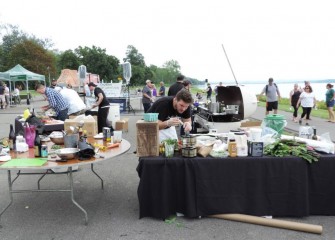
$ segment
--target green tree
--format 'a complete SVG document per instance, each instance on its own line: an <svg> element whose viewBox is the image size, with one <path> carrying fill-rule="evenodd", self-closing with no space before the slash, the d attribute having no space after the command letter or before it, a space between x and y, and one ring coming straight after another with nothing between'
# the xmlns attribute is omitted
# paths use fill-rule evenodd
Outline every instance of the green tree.
<svg viewBox="0 0 335 240"><path fill-rule="evenodd" d="M130 65L140 66L144 67L145 65L144 56L140 53L138 51L134 46L130 45L128 45L126 52L126 58L122 59L125 61L127 61L132 64Z"/></svg>
<svg viewBox="0 0 335 240"><path fill-rule="evenodd" d="M49 72L54 75L56 74L55 61L53 54L45 49L40 45L34 41L26 39L20 43L15 45L11 50L9 54L8 61L7 65L10 67L14 67L16 64L20 64L24 67L31 71L44 75L48 75ZM49 71L47 70L49 66Z"/></svg>
<svg viewBox="0 0 335 240"><path fill-rule="evenodd" d="M100 79L111 80L115 80L120 73L119 72L119 61L116 57L109 55L106 54L106 50L95 46L92 46L92 48L79 46L79 47L75 49L75 52L78 56L80 60L80 63L86 66L88 72L90 72L95 73L100 75Z"/></svg>
<svg viewBox="0 0 335 240"><path fill-rule="evenodd" d="M72 69L77 70L80 65L80 61L77 55L71 50L67 50L58 55L57 60L57 66L59 70L66 69Z"/></svg>

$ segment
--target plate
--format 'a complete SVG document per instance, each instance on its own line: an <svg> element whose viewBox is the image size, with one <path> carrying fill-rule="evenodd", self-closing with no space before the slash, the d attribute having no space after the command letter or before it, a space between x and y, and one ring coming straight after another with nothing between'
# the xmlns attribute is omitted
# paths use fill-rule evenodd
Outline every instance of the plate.
<svg viewBox="0 0 335 240"><path fill-rule="evenodd" d="M96 139L102 139L103 138L103 134L98 134L93 137Z"/></svg>

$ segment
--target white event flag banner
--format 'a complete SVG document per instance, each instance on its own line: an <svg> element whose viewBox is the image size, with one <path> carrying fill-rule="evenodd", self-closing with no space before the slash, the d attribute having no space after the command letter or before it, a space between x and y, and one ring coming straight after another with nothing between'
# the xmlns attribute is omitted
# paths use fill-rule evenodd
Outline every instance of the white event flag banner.
<svg viewBox="0 0 335 240"><path fill-rule="evenodd" d="M100 83L98 84L97 84L104 92L107 98L113 98L119 97L121 96L122 84L123 83Z"/></svg>

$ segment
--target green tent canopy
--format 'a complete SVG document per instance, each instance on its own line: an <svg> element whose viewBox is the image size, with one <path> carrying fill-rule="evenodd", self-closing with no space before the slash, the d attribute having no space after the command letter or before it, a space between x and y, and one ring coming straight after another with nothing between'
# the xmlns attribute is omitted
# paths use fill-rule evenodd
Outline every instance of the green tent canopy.
<svg viewBox="0 0 335 240"><path fill-rule="evenodd" d="M7 73L0 72L0 81L10 81L10 75Z"/></svg>
<svg viewBox="0 0 335 240"><path fill-rule="evenodd" d="M25 81L26 83L27 92L29 92L28 85L28 81L44 81L44 85L45 83L45 76L43 75L32 72L26 69L19 64L16 65L16 66L9 70L3 73L5 74L9 74L10 77L9 82L10 87L8 88L12 89L11 86L11 82L21 81Z"/></svg>

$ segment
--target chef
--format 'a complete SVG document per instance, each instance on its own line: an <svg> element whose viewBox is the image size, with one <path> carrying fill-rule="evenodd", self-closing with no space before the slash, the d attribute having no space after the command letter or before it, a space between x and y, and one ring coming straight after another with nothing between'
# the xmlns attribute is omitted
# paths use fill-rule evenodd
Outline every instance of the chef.
<svg viewBox="0 0 335 240"><path fill-rule="evenodd" d="M189 132L192 128L191 119L191 109L190 105L194 102L191 93L188 91L183 89L178 92L176 96L169 96L160 98L155 101L146 113L159 113L158 118L159 132L160 142L168 138L174 139L178 139L177 133L175 127L181 125L184 127L185 132Z"/></svg>

